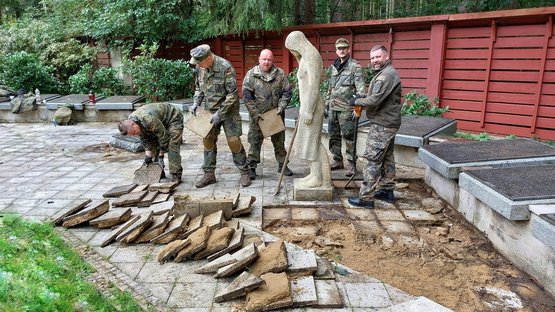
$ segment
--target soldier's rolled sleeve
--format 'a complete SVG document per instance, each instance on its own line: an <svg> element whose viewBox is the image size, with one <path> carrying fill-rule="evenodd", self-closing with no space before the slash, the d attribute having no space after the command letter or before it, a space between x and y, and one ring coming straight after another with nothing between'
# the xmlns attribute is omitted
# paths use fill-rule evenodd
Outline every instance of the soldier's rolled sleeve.
<svg viewBox="0 0 555 312"><path fill-rule="evenodd" d="M364 74L360 65L357 65L357 66L354 73L354 78L356 93L357 96L365 95L365 83Z"/></svg>
<svg viewBox="0 0 555 312"><path fill-rule="evenodd" d="M235 70L231 67L226 70L225 75L224 81L226 92L227 93L225 99L221 104L220 109L221 116L228 116L232 113L233 105L238 102L238 97L236 77Z"/></svg>

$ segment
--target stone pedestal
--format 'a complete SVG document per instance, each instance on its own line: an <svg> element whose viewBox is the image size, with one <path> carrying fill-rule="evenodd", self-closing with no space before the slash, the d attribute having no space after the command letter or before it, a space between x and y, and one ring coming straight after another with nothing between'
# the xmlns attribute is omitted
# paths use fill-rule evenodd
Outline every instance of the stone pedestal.
<svg viewBox="0 0 555 312"><path fill-rule="evenodd" d="M294 193L293 196L294 200L299 201L333 201L333 185L325 185L318 187L307 187L298 181L300 179L294 179L294 185L293 189Z"/></svg>

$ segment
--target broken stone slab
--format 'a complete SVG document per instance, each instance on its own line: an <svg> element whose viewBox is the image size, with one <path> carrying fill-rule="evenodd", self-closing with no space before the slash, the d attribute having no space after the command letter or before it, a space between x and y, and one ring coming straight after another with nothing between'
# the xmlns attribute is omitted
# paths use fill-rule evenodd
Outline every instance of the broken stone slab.
<svg viewBox="0 0 555 312"><path fill-rule="evenodd" d="M148 192L149 191L143 191L139 192L133 192L126 194L123 195L119 197L112 202L112 206L114 207L135 206L137 205Z"/></svg>
<svg viewBox="0 0 555 312"><path fill-rule="evenodd" d="M155 197L157 196L158 192L159 191L149 191L141 200L137 205L139 207L149 207L152 203Z"/></svg>
<svg viewBox="0 0 555 312"><path fill-rule="evenodd" d="M140 219L132 224L131 226L116 237L116 241L124 243L130 243L134 240L152 223L153 214L150 210L149 212L144 214L140 215Z"/></svg>
<svg viewBox="0 0 555 312"><path fill-rule="evenodd" d="M189 215L183 215L178 217L174 217L169 223L164 233L161 234L153 238L150 242L156 244L166 244L176 239L179 233L186 230L189 219Z"/></svg>
<svg viewBox="0 0 555 312"><path fill-rule="evenodd" d="M148 184L141 184L143 185L139 185L134 188L131 192L139 192L144 191L148 189Z"/></svg>
<svg viewBox="0 0 555 312"><path fill-rule="evenodd" d="M233 254L233 257L238 260L233 263L223 267L219 268L217 272L214 276L215 278L224 277L231 275L243 269L258 257L258 250L254 243L252 243Z"/></svg>
<svg viewBox="0 0 555 312"><path fill-rule="evenodd" d="M133 184L130 184L119 186L114 187L109 190L105 193L103 195L104 198L113 197L118 197L122 195L127 194L133 190L138 185L135 183L131 183Z"/></svg>
<svg viewBox="0 0 555 312"><path fill-rule="evenodd" d="M136 216L131 216L131 217L128 221L121 225L110 233L106 239L102 242L100 246L103 247L107 246L109 244L115 240L118 235L119 235L128 228L134 223L140 219L140 215L134 215Z"/></svg>
<svg viewBox="0 0 555 312"><path fill-rule="evenodd" d="M158 215L163 214L169 212L173 215L173 211L174 203L173 201L165 201L167 202L163 202L155 204L150 205L149 210L153 211L154 215Z"/></svg>
<svg viewBox="0 0 555 312"><path fill-rule="evenodd" d="M140 185L143 184L151 185L160 182L161 176L163 169L158 163L152 163L148 165L144 164L134 172L134 182Z"/></svg>
<svg viewBox="0 0 555 312"><path fill-rule="evenodd" d="M177 187L178 183L176 182L167 182L165 183L154 183L150 184L148 190L151 191L157 191L161 193L165 193L168 194L170 193Z"/></svg>
<svg viewBox="0 0 555 312"><path fill-rule="evenodd" d="M293 303L291 293L291 287L289 279L286 273L282 272L283 273L267 273L260 277L266 282L259 287L247 293L246 304L246 310L255 312L262 311L266 311L281 308L290 307Z"/></svg>
<svg viewBox="0 0 555 312"><path fill-rule="evenodd" d="M289 266L287 269L288 272L302 274L302 275L311 274L317 270L317 263L315 254L313 250L296 250L294 251L288 251L287 255Z"/></svg>
<svg viewBox="0 0 555 312"><path fill-rule="evenodd" d="M294 307L298 307L309 306L314 305L318 303L317 293L313 276L307 276L305 277L301 277L297 279L291 281L291 289L293 305Z"/></svg>
<svg viewBox="0 0 555 312"><path fill-rule="evenodd" d="M343 300L336 283L335 280L320 280L316 279L314 282L316 290L317 300L316 306L319 308L343 308Z"/></svg>
<svg viewBox="0 0 555 312"><path fill-rule="evenodd" d="M84 200L77 200L73 202L69 205L69 209L65 210L60 214L52 218L52 221L54 225L61 225L63 221L64 218L68 216L76 213L84 209L92 200L91 199L88 199Z"/></svg>
<svg viewBox="0 0 555 312"><path fill-rule="evenodd" d="M428 312L452 312L452 310L445 307L425 297L419 297L385 308L381 309L378 311L387 312L419 312L423 311Z"/></svg>
<svg viewBox="0 0 555 312"><path fill-rule="evenodd" d="M257 247L261 246L263 247L266 245L264 241L260 235L255 233L248 233L246 231L244 236L243 243L243 247L247 246L252 243L254 243Z"/></svg>
<svg viewBox="0 0 555 312"><path fill-rule="evenodd" d="M403 214L404 214L406 219L411 222L420 225L438 225L443 223L443 221L437 218L429 212L420 210L403 210Z"/></svg>
<svg viewBox="0 0 555 312"><path fill-rule="evenodd" d="M284 271L288 266L287 251L283 240L280 240L270 243L264 248L259 248L259 257L253 263L250 268L250 272L256 276L260 276L266 273L272 272L273 273L279 273Z"/></svg>
<svg viewBox="0 0 555 312"><path fill-rule="evenodd" d="M203 274L204 273L216 273L219 268L226 266L233 263L237 262L237 258L228 253L223 255L204 265L194 270L195 273Z"/></svg>
<svg viewBox="0 0 555 312"><path fill-rule="evenodd" d="M177 240L173 241L168 244L158 253L157 260L160 264L162 264L173 259L178 252L180 251L189 244L190 244L190 239L187 239L183 240Z"/></svg>
<svg viewBox="0 0 555 312"><path fill-rule="evenodd" d="M131 218L131 208L122 208L120 209L111 209L106 213L94 219L89 221L89 224L95 227L100 228L109 228L127 221Z"/></svg>
<svg viewBox="0 0 555 312"><path fill-rule="evenodd" d="M206 215L204 216L210 215L219 211L222 211L223 216L226 220L230 220L232 217L233 203L233 199L213 199L209 200L198 200L199 213Z"/></svg>
<svg viewBox="0 0 555 312"><path fill-rule="evenodd" d="M96 201L92 202L88 205L82 210L72 215L67 216L63 220L62 226L68 228L66 227L71 227L88 221L100 216L105 213L109 210L109 200L104 200L102 201Z"/></svg>
<svg viewBox="0 0 555 312"><path fill-rule="evenodd" d="M210 227L210 229L217 229L222 227L224 222L223 213L224 212L220 210L213 213L209 215L205 215L205 216L202 221L202 225Z"/></svg>
<svg viewBox="0 0 555 312"><path fill-rule="evenodd" d="M214 301L218 303L226 301L240 297L245 296L248 292L257 288L264 284L264 280L257 276L246 271L242 273L226 287L216 294Z"/></svg>
<svg viewBox="0 0 555 312"><path fill-rule="evenodd" d="M335 277L332 265L329 261L320 257L317 257L317 269L314 273L314 275L313 275L315 279L335 279Z"/></svg>
<svg viewBox="0 0 555 312"><path fill-rule="evenodd" d="M232 252L241 247L242 247L243 243L244 233L244 228L240 228L235 230L231 239L227 247L222 250L211 255L206 258L210 261L211 261L225 254Z"/></svg>
<svg viewBox="0 0 555 312"><path fill-rule="evenodd" d="M227 247L235 230L231 228L225 227L220 228L212 230L209 237L205 248L199 251L193 256L193 260L203 259Z"/></svg>
<svg viewBox="0 0 555 312"><path fill-rule="evenodd" d="M153 212L153 220L151 224L138 238L133 241L136 243L145 243L149 242L154 238L163 233L170 221L170 217L169 212L161 215L156 215L155 216Z"/></svg>
<svg viewBox="0 0 555 312"><path fill-rule="evenodd" d="M240 197L237 206L233 209L232 213L232 217L236 217L244 215L250 213L252 209L252 204L256 201L256 197L254 196L251 196L247 197Z"/></svg>
<svg viewBox="0 0 555 312"><path fill-rule="evenodd" d="M208 238L210 234L211 230L208 226L204 226L193 232L189 237L191 243L188 245L177 254L174 260L176 262L181 262L186 260L192 257L196 253L206 247Z"/></svg>
<svg viewBox="0 0 555 312"><path fill-rule="evenodd" d="M152 204L155 204L165 202L170 198L171 194L167 193L158 193L158 194L154 200L153 199Z"/></svg>
<svg viewBox="0 0 555 312"><path fill-rule="evenodd" d="M227 220L225 223L225 225L231 228L233 228L237 230L241 228L241 226L238 220L234 219L230 220Z"/></svg>
<svg viewBox="0 0 555 312"><path fill-rule="evenodd" d="M178 239L182 239L186 238L196 231L202 227L202 223L203 217L204 216L200 215L199 216L192 218L189 222L187 226L186 230L178 235Z"/></svg>

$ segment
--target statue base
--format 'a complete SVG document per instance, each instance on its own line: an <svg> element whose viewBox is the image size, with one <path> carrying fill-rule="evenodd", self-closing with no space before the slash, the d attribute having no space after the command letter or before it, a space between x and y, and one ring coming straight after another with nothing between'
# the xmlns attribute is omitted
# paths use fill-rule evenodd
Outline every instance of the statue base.
<svg viewBox="0 0 555 312"><path fill-rule="evenodd" d="M294 179L293 194L293 199L297 201L333 201L333 187L331 184L326 186L326 185L321 186L317 187L308 187L304 186L302 182L299 182L300 179Z"/></svg>

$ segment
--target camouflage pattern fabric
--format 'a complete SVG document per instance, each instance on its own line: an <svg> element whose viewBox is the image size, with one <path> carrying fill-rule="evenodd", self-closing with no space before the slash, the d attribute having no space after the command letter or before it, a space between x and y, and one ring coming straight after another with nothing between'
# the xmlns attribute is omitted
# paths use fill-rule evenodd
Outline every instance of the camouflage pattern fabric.
<svg viewBox="0 0 555 312"><path fill-rule="evenodd" d="M352 111L337 111L331 110L328 122L329 145L329 149L333 156L334 160L340 161L343 159L342 152L342 139L345 141L347 158L349 161L353 161L354 134L355 128L355 123L352 116Z"/></svg>
<svg viewBox="0 0 555 312"><path fill-rule="evenodd" d="M399 128L387 128L377 124L371 124L368 135L366 149L363 157L367 159L368 163L367 167L363 169L364 182L362 184L360 189L359 198L367 200L373 198L375 192L379 191L380 189L393 190L395 186L394 181L395 175L394 143L395 135Z"/></svg>
<svg viewBox="0 0 555 312"><path fill-rule="evenodd" d="M224 132L229 143L230 138L238 139L242 133L242 126L240 116L236 117L237 118L223 120L220 124L214 126L205 139L213 144L213 148L209 151L205 146L204 153L204 159L202 168L205 173L214 172L216 167L217 149L217 141L223 125ZM237 168L242 172L247 172L248 170L246 155L243 145L241 143L240 147L240 151L236 153L232 152L233 161Z"/></svg>
<svg viewBox="0 0 555 312"><path fill-rule="evenodd" d="M346 61L347 62L339 71L335 65L339 66L340 59L336 59L334 63L328 69L331 73L327 94L327 106L330 110L345 111L352 111L352 108L349 103L350 99L355 95L364 95L365 85L363 72L361 67L357 61L351 58Z"/></svg>

